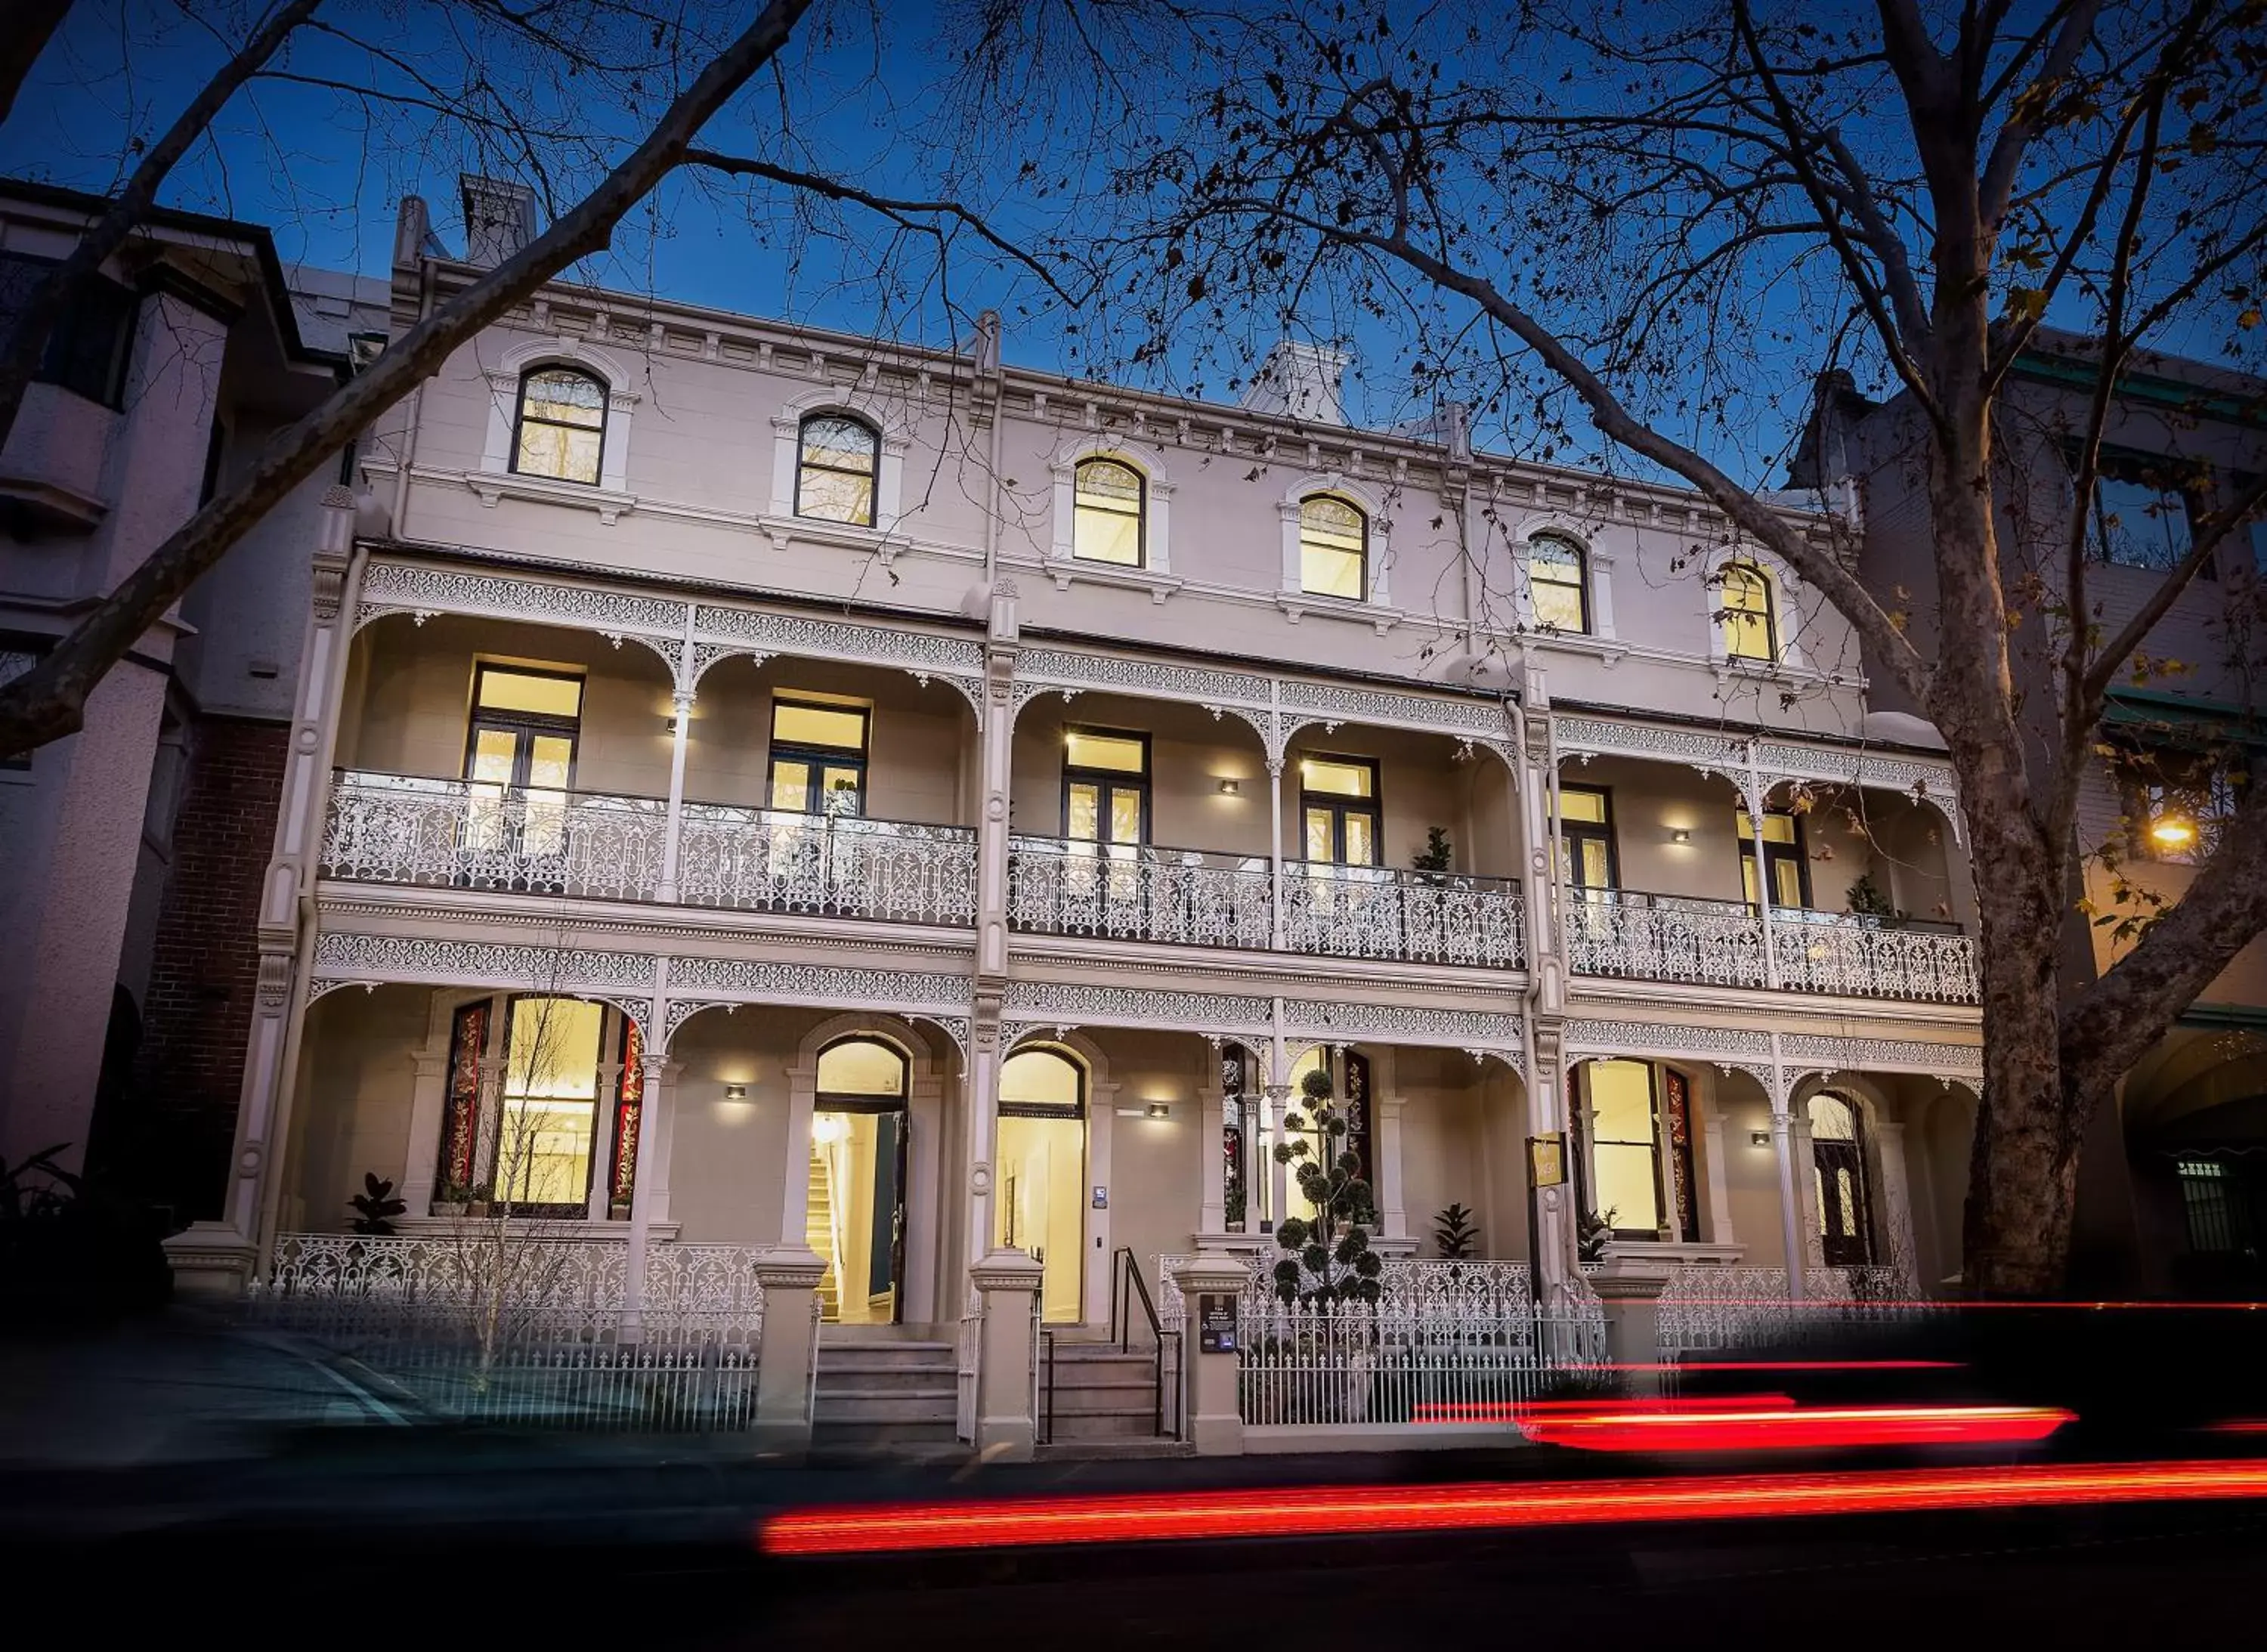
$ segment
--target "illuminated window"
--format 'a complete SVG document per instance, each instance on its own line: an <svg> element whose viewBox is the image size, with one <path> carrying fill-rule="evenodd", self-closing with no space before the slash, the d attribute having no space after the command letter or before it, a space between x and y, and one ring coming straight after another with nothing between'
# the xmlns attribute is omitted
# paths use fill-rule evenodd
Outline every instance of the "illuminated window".
<svg viewBox="0 0 2267 1652"><path fill-rule="evenodd" d="M608 391L604 383L589 372L557 365L530 370L520 381L511 469L517 473L590 485L600 481Z"/></svg>
<svg viewBox="0 0 2267 1652"><path fill-rule="evenodd" d="M906 1064L905 1056L895 1047L877 1039L851 1038L840 1041L821 1051L817 1065L816 1089L819 1098L901 1098L906 1095Z"/></svg>
<svg viewBox="0 0 2267 1652"><path fill-rule="evenodd" d="M481 664L476 670L465 767L470 806L463 831L467 849L495 850L515 847L525 855L549 855L563 848L568 803L576 760L583 679L569 673Z"/></svg>
<svg viewBox="0 0 2267 1652"><path fill-rule="evenodd" d="M1610 795L1603 789L1560 786L1559 819L1563 854L1562 863L1567 882L1578 891L1609 891L1617 886L1616 861Z"/></svg>
<svg viewBox="0 0 2267 1652"><path fill-rule="evenodd" d="M1775 663L1779 656L1772 586L1768 576L1753 564L1735 562L1727 565L1721 576L1722 621L1726 653L1732 658Z"/></svg>
<svg viewBox="0 0 2267 1652"><path fill-rule="evenodd" d="M827 413L808 415L801 422L795 513L800 517L870 527L875 523L875 496L880 443L877 432L863 422L845 415Z"/></svg>
<svg viewBox="0 0 2267 1652"><path fill-rule="evenodd" d="M1302 591L1360 602L1368 595L1368 525L1365 512L1349 502L1332 495L1315 495L1301 503L1299 531Z"/></svg>
<svg viewBox="0 0 2267 1652"><path fill-rule="evenodd" d="M1042 1264L1040 1305L1045 1323L1076 1323L1081 1317L1084 1252L1086 1131L1084 1115L1085 1070L1061 1050L1042 1047L1021 1050L1002 1062L999 1083L994 1239L1001 1247L1023 1250Z"/></svg>
<svg viewBox="0 0 2267 1652"><path fill-rule="evenodd" d="M1829 1091L1812 1096L1807 1108L1814 1155L1814 1194L1824 1262L1830 1267L1862 1266L1871 1262L1871 1233L1860 1113L1854 1103Z"/></svg>
<svg viewBox="0 0 2267 1652"><path fill-rule="evenodd" d="M1148 738L1138 732L1075 727L1065 730L1063 835L1073 841L1125 846L1138 845L1148 841L1150 802Z"/></svg>
<svg viewBox="0 0 2267 1652"><path fill-rule="evenodd" d="M773 809L808 814L856 817L863 814L869 713L863 706L780 698L774 699L769 761L769 800Z"/></svg>
<svg viewBox="0 0 2267 1652"><path fill-rule="evenodd" d="M1617 1060L1585 1063L1579 1070L1588 1090L1591 1209L1619 1236L1637 1239L1656 1238L1663 1232L1690 1241L1698 1237L1698 1212L1695 1205L1689 1083L1681 1072L1645 1062ZM1663 1196L1672 1200L1670 1218L1663 1220Z"/></svg>
<svg viewBox="0 0 2267 1652"><path fill-rule="evenodd" d="M499 1128L495 1145L494 1198L514 1209L562 1215L583 1215L589 1195L598 1094L598 1063L605 1007L577 999L524 996L510 1004Z"/></svg>
<svg viewBox="0 0 2267 1652"><path fill-rule="evenodd" d="M1764 818L1762 835L1774 908L1800 908L1809 907L1808 860L1798 818L1789 811L1768 811ZM1752 906L1758 901L1755 834L1750 815L1743 809L1735 811L1735 826L1741 854L1744 899Z"/></svg>
<svg viewBox="0 0 2267 1652"><path fill-rule="evenodd" d="M1566 537L1545 533L1532 540L1527 547L1528 576L1535 621L1539 626L1564 633L1588 634L1591 628L1588 584L1587 555L1581 546Z"/></svg>
<svg viewBox="0 0 2267 1652"><path fill-rule="evenodd" d="M873 1037L852 1036L829 1046L818 1054L806 1167L805 1238L825 1264L818 1291L822 1318L830 1323L887 1325L899 1318L903 1296L908 1061L902 1051Z"/></svg>
<svg viewBox="0 0 2267 1652"><path fill-rule="evenodd" d="M1376 762L1367 759L1312 754L1299 759L1302 837L1308 862L1368 866L1379 864L1381 852Z"/></svg>
<svg viewBox="0 0 2267 1652"><path fill-rule="evenodd" d="M1076 467L1074 488L1072 550L1075 559L1138 568L1145 564L1146 481L1141 472L1126 464L1103 457L1082 460Z"/></svg>
<svg viewBox="0 0 2267 1652"><path fill-rule="evenodd" d="M2115 565L2164 572L2185 562L2193 542L2193 518L2203 508L2212 479L2204 466L2164 456L2105 451L2097 455L2095 490L2087 512L2087 549L2092 559ZM2207 559L2198 571L2206 578L2216 577L2216 557Z"/></svg>

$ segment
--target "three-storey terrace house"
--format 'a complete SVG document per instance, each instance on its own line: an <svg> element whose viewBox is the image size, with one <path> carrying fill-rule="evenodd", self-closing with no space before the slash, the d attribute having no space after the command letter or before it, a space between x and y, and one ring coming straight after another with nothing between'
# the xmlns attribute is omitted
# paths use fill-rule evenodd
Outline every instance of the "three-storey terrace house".
<svg viewBox="0 0 2267 1652"><path fill-rule="evenodd" d="M1351 1108L1388 1255L1423 1255L1445 1207L1475 1212L1479 1258L1575 1293L1581 1212L1603 1220L1614 1250L1775 1295L1848 1291L1853 1268L1926 1286L1955 1272L1978 1043L1957 797L1925 724L1870 722L1854 645L1817 595L1688 494L1475 453L1453 415L1415 435L1347 425L1327 353L1286 346L1258 406L1199 404L1014 368L993 318L961 351L921 349L560 283L466 349L362 447L363 504L316 541L297 730L260 940L287 991L253 1030L227 1222L183 1236L181 1261L224 1280L321 1250L368 1171L401 1186L413 1235L502 1200L598 1249L751 1247L819 1314L822 1341L951 1336L983 1258L1010 1250L1038 1260L1040 1318L1065 1335L1107 1326L1130 1268L1154 1296L1160 1259L1205 1249L1267 1258L1303 1198L1273 1152L1306 1074L1321 1068ZM397 326L473 271L426 248L422 205L408 205L393 276Z"/></svg>

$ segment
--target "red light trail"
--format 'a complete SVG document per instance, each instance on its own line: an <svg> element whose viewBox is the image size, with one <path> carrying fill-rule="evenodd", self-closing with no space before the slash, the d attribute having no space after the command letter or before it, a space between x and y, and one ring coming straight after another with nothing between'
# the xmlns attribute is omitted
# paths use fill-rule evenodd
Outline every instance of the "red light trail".
<svg viewBox="0 0 2267 1652"><path fill-rule="evenodd" d="M803 1557L1140 1541L1244 1538L1280 1529L1288 1497L1295 1496L1302 1536L1346 1535L2036 1508L2267 1498L2267 1462L2203 1462L2035 1465L1425 1487L1273 1487L1227 1491L921 1502L793 1510L767 1519L759 1531L760 1547L770 1555Z"/></svg>
<svg viewBox="0 0 2267 1652"><path fill-rule="evenodd" d="M1603 1451L1709 1451L2031 1443L2043 1439L2075 1417L2069 1411L2042 1407L1979 1406L1970 1406L1753 1407L1736 1409L1720 1406L1713 1408L1596 1411L1519 1417L1518 1425L1524 1436L1538 1443Z"/></svg>

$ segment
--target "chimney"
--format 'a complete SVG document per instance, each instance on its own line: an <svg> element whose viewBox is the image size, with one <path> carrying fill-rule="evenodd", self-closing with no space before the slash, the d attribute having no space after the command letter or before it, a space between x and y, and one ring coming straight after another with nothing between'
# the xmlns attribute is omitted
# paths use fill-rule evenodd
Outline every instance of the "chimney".
<svg viewBox="0 0 2267 1652"><path fill-rule="evenodd" d="M1345 351L1286 339L1275 343L1241 398L1241 406L1257 413L1281 415L1305 422L1345 426L1347 422L1343 402L1342 376L1352 357Z"/></svg>
<svg viewBox="0 0 2267 1652"><path fill-rule="evenodd" d="M466 262L479 267L494 267L517 253L536 237L534 194L522 184L470 174L460 175L460 190L466 230Z"/></svg>

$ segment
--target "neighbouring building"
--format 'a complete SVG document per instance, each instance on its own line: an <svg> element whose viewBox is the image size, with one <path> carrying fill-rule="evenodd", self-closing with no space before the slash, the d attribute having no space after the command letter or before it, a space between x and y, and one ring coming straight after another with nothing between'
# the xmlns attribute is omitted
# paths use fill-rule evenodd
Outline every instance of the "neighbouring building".
<svg viewBox="0 0 2267 1652"><path fill-rule="evenodd" d="M2158 904L2182 893L2267 753L2267 520L2224 541L2151 630L2116 687L2080 789L2078 833L2086 867L2083 908L2074 902L2065 952L2066 979L2082 986L2114 961ZM2253 940L2124 1082L2116 1105L2094 1124L2081 1156L2073 1283L2091 1293L2256 1296L2267 1283L2267 943ZM2139 355L2117 381L2109 405L2095 496L2087 504L2084 613L2108 637L2124 626L2190 552L2192 523L2267 466L2267 384L2176 358ZM2046 741L2057 694L2051 608L2071 605L2067 544L2078 457L2099 371L2099 351L2082 338L2043 332L2010 371L1997 430L1999 535L2008 583L2039 591L2012 652L2036 739ZM1905 395L1875 405L1838 373L1822 380L1792 480L1807 488L1841 488L1855 500L1864 576L1911 613L1916 635L1933 633L1934 578L1917 418ZM1910 711L1884 679L1875 703Z"/></svg>
<svg viewBox="0 0 2267 1652"><path fill-rule="evenodd" d="M224 1215L174 1242L182 1278L212 1287L341 1252L350 1198L374 1172L406 1199L407 1250L502 1200L598 1255L752 1253L818 1311L829 1345L889 1336L941 1349L950 1412L955 1334L996 1252L1037 1258L1040 1316L1066 1334L1107 1326L1129 1267L1156 1294L1161 1260L1201 1249L1266 1258L1302 1197L1272 1153L1311 1070L1352 1105L1386 1252L1423 1259L1447 1207L1472 1212L1480 1269L1576 1294L1579 1211L1690 1290L1767 1296L1910 1293L1955 1277L1979 1062L1971 912L1953 775L1926 723L1872 710L1854 637L1813 590L1689 493L1476 453L1456 409L1405 432L1345 423L1332 352L1287 347L1249 407L1178 400L1012 367L994 318L957 351L921 349L561 283L485 332L370 435L324 527L288 532L297 683L255 942L260 958ZM396 237L393 327L478 274L435 246L415 201ZM474 184L484 261L532 228L525 202ZM1845 525L1790 506L1787 519L1826 542Z"/></svg>
<svg viewBox="0 0 2267 1652"><path fill-rule="evenodd" d="M82 731L0 767L0 931L9 941L0 980L0 1155L13 1163L44 1148L183 1221L213 1215L226 1168L257 985L256 899L272 844L311 570L308 551L327 475L280 506L107 676L89 702ZM386 329L385 284L282 266L265 228L186 213L159 210L69 300L0 458L0 679L26 670L94 602L166 538L273 432L320 402L348 369L351 334ZM0 304L11 307L107 203L69 190L0 183Z"/></svg>

